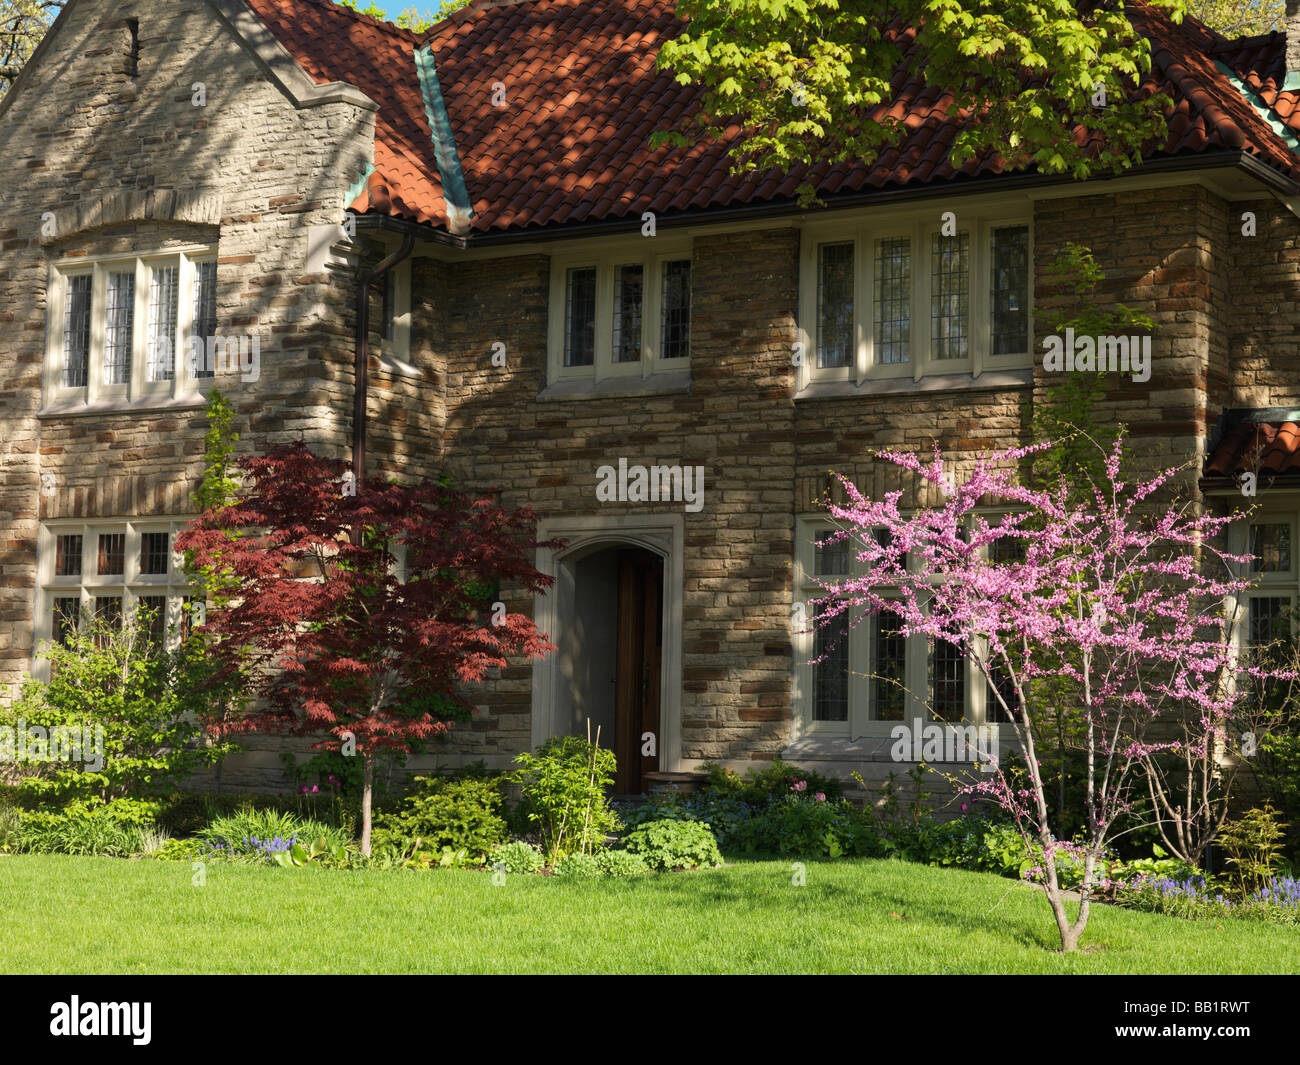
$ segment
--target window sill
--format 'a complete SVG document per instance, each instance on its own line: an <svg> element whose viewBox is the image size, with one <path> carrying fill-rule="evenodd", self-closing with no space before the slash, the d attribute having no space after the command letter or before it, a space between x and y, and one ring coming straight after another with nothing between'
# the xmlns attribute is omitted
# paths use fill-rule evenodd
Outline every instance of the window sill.
<svg viewBox="0 0 1300 1065"><path fill-rule="evenodd" d="M613 396L629 396L676 393L689 393L691 389L691 378L689 370L669 373L654 374L648 377L612 377L599 381L587 379L566 379L555 382L543 389L537 397L542 400L575 400Z"/></svg>
<svg viewBox="0 0 1300 1065"><path fill-rule="evenodd" d="M133 400L113 399L101 399L92 404L82 401L61 400L50 404L39 410L36 415L39 419L90 416L115 413L136 414L202 409L207 404L207 396L197 391L176 397L145 396Z"/></svg>
<svg viewBox="0 0 1300 1065"><path fill-rule="evenodd" d="M780 753L781 759L799 764L824 763L837 769L851 770L854 766L881 763L888 763L907 768L918 763L908 760L896 760L891 753L898 741L888 735L867 735L852 739L846 734L834 735L807 736L785 747ZM1000 730L999 745L1003 756L1017 749L1011 725ZM950 763L932 763L926 764L971 764L958 762ZM907 723L893 722L892 727Z"/></svg>
<svg viewBox="0 0 1300 1065"><path fill-rule="evenodd" d="M380 356L378 370L389 375L413 378L422 378L426 375L422 369L395 355L385 352Z"/></svg>
<svg viewBox="0 0 1300 1065"><path fill-rule="evenodd" d="M965 373L927 375L918 381L911 378L889 378L869 379L860 384L850 381L813 381L795 394L794 399L800 401L891 394L919 394L948 391L1002 390L1033 387L1033 367L986 371L977 377Z"/></svg>

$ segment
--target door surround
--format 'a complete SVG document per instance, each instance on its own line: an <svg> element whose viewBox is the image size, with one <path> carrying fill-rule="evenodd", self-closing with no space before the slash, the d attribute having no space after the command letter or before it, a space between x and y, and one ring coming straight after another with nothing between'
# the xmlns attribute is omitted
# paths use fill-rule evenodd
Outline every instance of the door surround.
<svg viewBox="0 0 1300 1065"><path fill-rule="evenodd" d="M658 739L659 764L662 771L678 771L681 753L682 650L684 565L684 518L679 514L548 517L539 522L537 540L563 539L568 542L560 551L538 547L536 569L556 580L546 593L534 597L534 620L538 630L547 633L553 644L558 638L560 618L557 606L563 583L573 578L564 562L603 547L641 547L664 558L663 621L663 652L660 670L661 734ZM556 690L562 678L557 667L558 654L553 653L533 663L531 718L531 738L533 750L556 734Z"/></svg>

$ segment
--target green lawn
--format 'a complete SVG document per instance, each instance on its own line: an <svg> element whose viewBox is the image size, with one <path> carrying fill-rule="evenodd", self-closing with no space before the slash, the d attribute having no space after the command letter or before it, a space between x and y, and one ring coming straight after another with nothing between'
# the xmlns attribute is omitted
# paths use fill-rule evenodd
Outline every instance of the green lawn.
<svg viewBox="0 0 1300 1065"><path fill-rule="evenodd" d="M793 887L789 861L739 863L717 871L655 876L631 881L565 881L514 875L498 888L488 874L464 872L357 872L208 863L205 887L192 886L189 863L21 855L0 857L1 971L31 973L572 972L1207 973L1300 973L1300 929L1232 920L1219 926L1097 906L1084 940L1086 951L1067 958L1054 952L1054 927L1042 895L998 877L889 861L862 860L808 863L806 887Z"/></svg>

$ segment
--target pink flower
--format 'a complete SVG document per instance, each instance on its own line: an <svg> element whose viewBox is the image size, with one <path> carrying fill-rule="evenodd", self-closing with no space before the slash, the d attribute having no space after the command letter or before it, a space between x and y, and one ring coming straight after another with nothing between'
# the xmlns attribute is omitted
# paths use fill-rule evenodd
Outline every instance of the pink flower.
<svg viewBox="0 0 1300 1065"><path fill-rule="evenodd" d="M310 787L310 793L315 794L319 792L319 786L314 784Z"/></svg>
<svg viewBox="0 0 1300 1065"><path fill-rule="evenodd" d="M825 794L821 792L814 793L814 799L819 802L825 802Z"/></svg>
<svg viewBox="0 0 1300 1065"><path fill-rule="evenodd" d="M798 780L791 786L790 790L796 792L802 792L806 790L807 786L806 780Z"/></svg>
<svg viewBox="0 0 1300 1065"><path fill-rule="evenodd" d="M308 790L306 784L299 786L298 790L299 794L306 794Z"/></svg>

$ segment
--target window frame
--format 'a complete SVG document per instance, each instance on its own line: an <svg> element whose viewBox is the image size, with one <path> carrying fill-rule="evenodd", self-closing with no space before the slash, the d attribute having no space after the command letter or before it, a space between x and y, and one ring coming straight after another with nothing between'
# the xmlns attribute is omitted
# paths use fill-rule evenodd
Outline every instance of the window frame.
<svg viewBox="0 0 1300 1065"><path fill-rule="evenodd" d="M1234 566L1242 578L1253 583L1231 598L1227 605L1229 617L1235 619L1233 638L1239 654L1245 655L1251 648L1251 604L1254 599L1287 598L1290 602L1290 609L1293 613L1300 602L1300 560L1297 556L1296 534L1300 527L1300 498L1273 500L1259 505L1246 516L1228 527L1228 552L1237 555L1253 555L1253 530L1258 525L1289 524L1291 539L1291 567L1289 571L1254 570L1250 561Z"/></svg>
<svg viewBox="0 0 1300 1065"><path fill-rule="evenodd" d="M690 240L665 241L662 237L637 238L654 246L642 247L625 242L600 249L551 258L548 324L548 384L566 381L644 380L658 375L689 371L694 330L688 321L687 355L674 358L662 357L662 305L664 264L675 261L691 262L691 291L694 291L694 259ZM591 365L565 366L568 271L583 268L596 270L595 345ZM641 355L638 361L615 362L613 347L615 285L619 267L642 266ZM690 311L693 319L695 307L693 298Z"/></svg>
<svg viewBox="0 0 1300 1065"><path fill-rule="evenodd" d="M56 599L77 598L83 613L93 609L96 596L116 596L121 600L124 619L131 619L141 598L164 596L167 600L168 646L175 646L180 637L184 601L195 594L181 567L182 559L175 547L176 538L190 519L165 517L144 517L132 519L54 519L40 523L37 535L37 573L32 653L33 675L48 678L48 660L39 656L40 644L53 639L53 610ZM169 560L166 574L141 573L141 551L144 533L169 533ZM123 534L124 539L123 573L99 575L97 562L100 535ZM81 535L81 574L60 576L55 573L58 536Z"/></svg>
<svg viewBox="0 0 1300 1065"><path fill-rule="evenodd" d="M907 637L904 654L904 707L902 720L880 720L873 718L872 685L875 621L863 618L849 630L848 720L844 721L815 721L813 664L815 629L810 601L826 594L814 577L814 543L838 527L823 514L805 514L797 517L794 581L796 600L805 604L807 626L792 625L793 670L793 716L796 738L813 736L854 741L862 738L885 739L900 725L910 725L919 716L926 723L973 726L996 723L988 720L986 681L973 655L965 655L965 714L960 722L943 722L932 715L927 704L930 691L930 641L920 636ZM849 575L862 572L852 538L849 543ZM978 511L989 522L1006 511L1004 507Z"/></svg>
<svg viewBox="0 0 1300 1065"><path fill-rule="evenodd" d="M932 259L931 238L942 233L941 211L933 206L923 211L890 212L886 217L826 220L805 224L801 237L798 334L804 356L799 365L797 388L802 389L813 383L846 381L859 386L872 382L918 382L927 377L962 374L976 379L985 373L1034 367L1034 227L1031 207L1023 210L957 208L957 233L970 233L969 294L969 357L962 359L934 359L931 338ZM855 244L854 315L855 354L848 367L819 369L816 364L819 318L820 246L851 241ZM992 356L992 239L994 230L1020 227L1028 228L1027 346L1024 351ZM910 243L910 334L908 363L875 364L875 314L877 289L876 241L907 237Z"/></svg>
<svg viewBox="0 0 1300 1065"><path fill-rule="evenodd" d="M91 256L65 256L50 263L48 272L45 360L43 375L45 406L123 406L131 403L183 399L202 400L214 377L197 377L190 372L187 340L193 317L193 290L198 262L217 262L217 246L205 243L147 252L128 252ZM175 366L172 379L148 381L148 342L151 271L168 265L177 267L177 303L175 329L172 339ZM129 383L110 384L105 380L108 274L133 272L135 277L131 338ZM90 274L90 334L86 385L69 387L62 384L64 355L63 336L69 277Z"/></svg>
<svg viewBox="0 0 1300 1065"><path fill-rule="evenodd" d="M412 374L421 372L410 363L412 322L412 258L408 257L391 268L383 277L384 290L380 294L380 317L377 330L380 339L379 352L381 366L386 370ZM385 316L389 309L387 287L390 277L392 286L392 337L387 335L389 323Z"/></svg>

